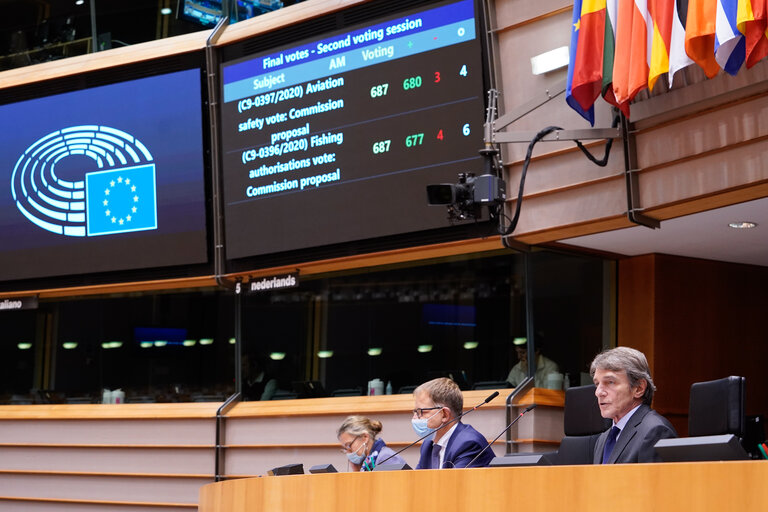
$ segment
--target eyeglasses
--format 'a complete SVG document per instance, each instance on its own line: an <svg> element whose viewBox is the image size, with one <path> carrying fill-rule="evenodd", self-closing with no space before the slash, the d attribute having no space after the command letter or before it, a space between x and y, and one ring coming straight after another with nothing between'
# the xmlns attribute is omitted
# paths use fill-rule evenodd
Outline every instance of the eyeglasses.
<svg viewBox="0 0 768 512"><path fill-rule="evenodd" d="M419 419L423 418L424 411L428 411L441 409L444 407L442 406L434 406L436 407L424 408L417 408L412 411L415 416Z"/></svg>
<svg viewBox="0 0 768 512"><path fill-rule="evenodd" d="M357 436L350 442L342 445L341 452L346 454L352 452L352 446L355 442L356 440L360 438L360 436ZM359 446L358 449L359 451Z"/></svg>

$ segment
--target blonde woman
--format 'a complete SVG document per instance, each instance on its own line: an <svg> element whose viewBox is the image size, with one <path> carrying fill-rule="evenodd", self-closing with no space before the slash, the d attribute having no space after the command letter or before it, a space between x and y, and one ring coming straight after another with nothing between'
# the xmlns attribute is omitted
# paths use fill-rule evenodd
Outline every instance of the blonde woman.
<svg viewBox="0 0 768 512"><path fill-rule="evenodd" d="M387 447L383 439L377 438L382 429L382 425L380 421L370 419L364 416L355 415L347 417L337 431L337 437L342 447L342 451L348 458L349 466L352 471L372 471L380 461L386 460L386 464L402 464L406 462L391 449Z"/></svg>

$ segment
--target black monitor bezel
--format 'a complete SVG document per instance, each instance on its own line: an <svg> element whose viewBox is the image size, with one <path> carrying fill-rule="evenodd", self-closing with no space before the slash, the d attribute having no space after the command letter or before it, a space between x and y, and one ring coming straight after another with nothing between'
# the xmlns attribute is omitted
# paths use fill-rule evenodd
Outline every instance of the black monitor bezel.
<svg viewBox="0 0 768 512"><path fill-rule="evenodd" d="M445 227L343 242L238 258L225 257L223 264L226 273L240 273L259 268L297 264L303 262L337 258L347 256L438 244L478 238L485 238L498 235L497 224L485 217L479 220L454 224L448 221L447 210ZM221 78L223 67L236 61L282 46L317 37L355 25L368 22L409 10L442 3L447 0L375 0L339 11L281 28L219 48L220 62L218 72ZM478 35L481 50L482 78L483 89L487 91L491 83L491 72L489 43L484 36L488 23L482 2L473 0L480 28ZM223 82L220 78L217 96L222 97ZM219 102L217 115L221 116L221 102ZM483 96L484 107L487 108L487 97ZM221 141L221 131L217 135Z"/></svg>
<svg viewBox="0 0 768 512"><path fill-rule="evenodd" d="M170 279L191 278L212 275L214 271L213 232L211 178L212 170L210 133L205 128L210 125L209 98L205 52L200 50L192 52L129 63L118 66L92 70L82 73L53 78L0 89L0 105L4 105L78 91L182 71L195 69L200 71L201 109L203 152L203 177L205 213L205 236L206 262L142 268L122 269L84 274L44 275L16 280L0 281L0 293L4 291L10 292L80 287Z"/></svg>

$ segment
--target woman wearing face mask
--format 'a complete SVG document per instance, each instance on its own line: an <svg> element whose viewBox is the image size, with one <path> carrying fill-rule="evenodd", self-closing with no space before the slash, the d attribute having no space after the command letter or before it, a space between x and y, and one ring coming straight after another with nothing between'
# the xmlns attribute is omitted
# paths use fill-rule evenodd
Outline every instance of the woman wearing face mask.
<svg viewBox="0 0 768 512"><path fill-rule="evenodd" d="M378 462L387 459L387 464L406 463L400 456L393 456L395 452L387 447L383 439L377 439L377 435L382 431L382 423L363 416L350 416L344 420L337 433L337 437L342 447L342 452L346 454L352 471L372 471Z"/></svg>

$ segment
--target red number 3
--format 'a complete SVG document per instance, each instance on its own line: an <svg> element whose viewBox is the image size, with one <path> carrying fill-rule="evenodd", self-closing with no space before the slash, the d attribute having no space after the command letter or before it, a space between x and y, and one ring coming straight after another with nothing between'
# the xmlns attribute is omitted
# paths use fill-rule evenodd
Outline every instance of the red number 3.
<svg viewBox="0 0 768 512"><path fill-rule="evenodd" d="M441 79L441 76L439 71L436 71L434 74L435 77L434 80L435 83L439 83Z"/></svg>

